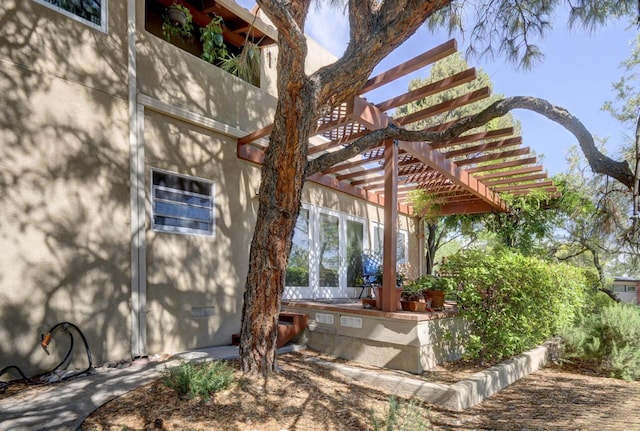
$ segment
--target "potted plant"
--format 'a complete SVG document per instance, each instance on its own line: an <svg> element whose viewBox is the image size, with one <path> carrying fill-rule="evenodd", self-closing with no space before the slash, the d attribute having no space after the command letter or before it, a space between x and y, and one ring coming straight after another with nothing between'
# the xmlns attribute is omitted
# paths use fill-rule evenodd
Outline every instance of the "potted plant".
<svg viewBox="0 0 640 431"><path fill-rule="evenodd" d="M203 51L201 58L210 63L221 62L230 57L223 39L223 27L224 23L222 17L214 15L209 23L204 27L199 30L201 34L200 39L203 45Z"/></svg>
<svg viewBox="0 0 640 431"><path fill-rule="evenodd" d="M191 38L191 33L193 29L192 16L188 8L187 8L181 4L175 3L172 6L168 7L163 15L162 34L166 41L170 41L172 37L179 37L182 39L187 39Z"/></svg>
<svg viewBox="0 0 640 431"><path fill-rule="evenodd" d="M259 45L246 39L239 54L240 55L231 55L223 59L221 65L222 69L248 82L253 83L257 82L260 74L261 56Z"/></svg>
<svg viewBox="0 0 640 431"><path fill-rule="evenodd" d="M424 311L426 308L426 304L424 296L422 292L422 288L416 283L410 283L405 285L403 290L401 294L401 306L402 310L409 311Z"/></svg>
<svg viewBox="0 0 640 431"><path fill-rule="evenodd" d="M431 307L435 309L442 309L444 306L444 301L445 293L450 290L451 281L447 278L441 277L437 277L433 275L423 275L416 280L416 284L420 286L424 297L427 302L431 301Z"/></svg>

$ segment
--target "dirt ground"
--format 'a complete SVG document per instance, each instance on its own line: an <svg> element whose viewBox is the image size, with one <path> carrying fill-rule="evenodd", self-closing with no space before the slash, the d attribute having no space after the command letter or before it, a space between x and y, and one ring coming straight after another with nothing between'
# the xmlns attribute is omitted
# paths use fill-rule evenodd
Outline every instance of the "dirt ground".
<svg viewBox="0 0 640 431"><path fill-rule="evenodd" d="M232 388L216 395L209 401L181 399L170 389L158 382L143 387L107 403L86 420L81 430L251 430L270 431L293 430L374 430L372 415L380 420L388 410L390 395L376 388L353 382L339 373L307 361L308 355L317 355L309 351L280 355L279 362L282 371L268 382L245 380L237 373L239 382ZM453 412L419 401L400 400L400 418L405 420L405 425L399 424L392 429L420 430L640 430L640 382L627 382L598 376L584 370L564 370L556 366L550 366L524 378L475 407L462 412ZM471 366L457 364L440 367L419 377L434 382L453 383L479 370Z"/></svg>

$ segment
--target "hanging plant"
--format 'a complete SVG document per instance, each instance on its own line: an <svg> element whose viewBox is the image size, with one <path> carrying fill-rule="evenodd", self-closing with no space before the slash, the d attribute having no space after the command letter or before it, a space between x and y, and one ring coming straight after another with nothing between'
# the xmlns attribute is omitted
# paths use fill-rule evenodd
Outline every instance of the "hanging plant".
<svg viewBox="0 0 640 431"><path fill-rule="evenodd" d="M232 55L223 60L220 67L224 70L250 83L256 83L259 79L261 64L261 54L259 45L260 41L256 43L249 41L249 37L252 31L257 15L255 15L246 34L244 42L241 51L239 55Z"/></svg>
<svg viewBox="0 0 640 431"><path fill-rule="evenodd" d="M226 71L248 82L255 82L259 76L261 61L260 49L257 43L247 41L246 40L239 55L232 55L222 61L221 68Z"/></svg>
<svg viewBox="0 0 640 431"><path fill-rule="evenodd" d="M163 15L162 34L165 40L170 42L172 37L178 37L182 39L189 39L193 36L191 33L193 29L192 16L188 8L180 4L174 3L172 6L168 7Z"/></svg>
<svg viewBox="0 0 640 431"><path fill-rule="evenodd" d="M203 51L201 58L210 63L223 60L229 57L229 55L223 37L223 25L224 23L222 17L214 15L210 22L204 27L200 29L201 35L200 39L203 45Z"/></svg>

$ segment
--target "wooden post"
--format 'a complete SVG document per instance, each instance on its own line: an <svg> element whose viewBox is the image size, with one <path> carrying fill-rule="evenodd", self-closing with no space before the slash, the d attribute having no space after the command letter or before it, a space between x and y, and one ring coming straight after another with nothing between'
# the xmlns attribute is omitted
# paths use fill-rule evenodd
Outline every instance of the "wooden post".
<svg viewBox="0 0 640 431"><path fill-rule="evenodd" d="M385 141L384 162L384 168L385 184L384 191L385 195L384 206L384 231L383 254L383 277L381 305L383 311L396 311L397 307L396 288L396 266L397 226L397 193L398 171L398 143L392 140Z"/></svg>

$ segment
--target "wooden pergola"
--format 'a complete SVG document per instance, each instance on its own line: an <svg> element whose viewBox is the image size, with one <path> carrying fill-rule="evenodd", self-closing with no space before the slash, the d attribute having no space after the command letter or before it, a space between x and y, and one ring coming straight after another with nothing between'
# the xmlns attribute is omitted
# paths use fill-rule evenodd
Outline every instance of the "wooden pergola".
<svg viewBox="0 0 640 431"><path fill-rule="evenodd" d="M551 195L557 195L558 191L528 147L521 148L522 138L514 134L513 127L483 132L471 132L445 142L431 143L427 142L383 141L378 146L312 176L308 180L384 207L385 221L383 263L384 261L382 311L395 311L395 295L396 265L395 246L397 237L396 222L398 212L411 215L413 210L410 195L411 190L425 190L437 205L439 215L468 214L507 210L506 206L499 193L527 194L534 190L542 190ZM456 52L457 46L454 39L419 55L368 80L354 99L335 108L331 114L319 119L309 151L309 157L313 158L338 149L375 130L385 128L390 124L405 127L417 122L483 99L490 95L489 88L483 88L426 108L402 117L392 118L387 112L398 107L453 88L476 79L475 69L471 68L435 82L375 104L360 96L427 66ZM267 126L237 140L237 153L239 158L261 164L272 126ZM447 122L431 128L434 132L444 130L454 122Z"/></svg>

